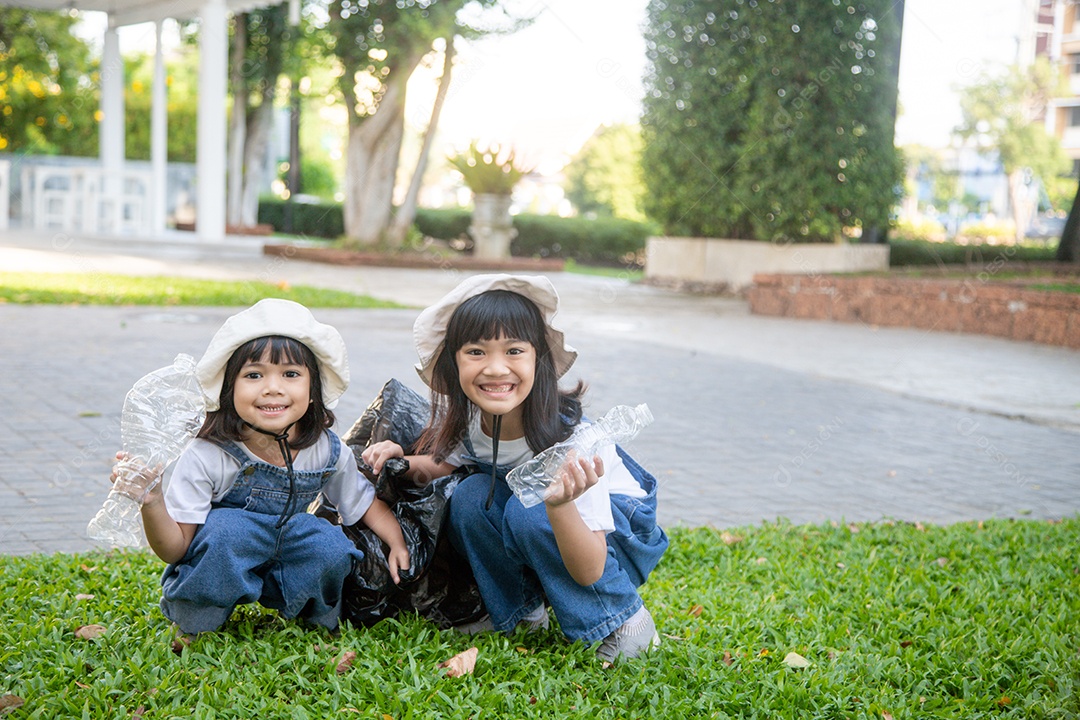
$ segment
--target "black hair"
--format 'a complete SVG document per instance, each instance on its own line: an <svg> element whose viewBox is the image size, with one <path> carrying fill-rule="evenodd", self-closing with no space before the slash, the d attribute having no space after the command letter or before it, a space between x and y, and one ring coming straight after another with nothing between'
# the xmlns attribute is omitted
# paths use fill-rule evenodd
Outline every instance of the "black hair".
<svg viewBox="0 0 1080 720"><path fill-rule="evenodd" d="M295 439L290 438L288 445L294 449L303 449L315 444L324 431L334 424L335 416L323 403L321 378L317 361L312 351L300 341L285 336L265 336L248 341L235 350L226 363L218 410L209 412L197 437L217 442L241 440L244 425L235 408L233 400L235 381L244 365L249 362L257 362L265 358L274 364L289 363L305 366L310 378L310 403L306 412L295 425Z"/></svg>
<svg viewBox="0 0 1080 720"><path fill-rule="evenodd" d="M418 451L430 453L440 462L463 440L475 408L460 385L456 354L467 343L503 338L525 341L533 346L537 359L532 390L522 405L525 437L529 448L538 453L567 438L582 417L581 397L587 388L582 381L571 391L559 391L557 373L546 335L546 324L538 307L523 295L505 290L491 290L466 300L457 307L449 320L442 349L433 367L432 380L432 406L430 423L418 442Z"/></svg>

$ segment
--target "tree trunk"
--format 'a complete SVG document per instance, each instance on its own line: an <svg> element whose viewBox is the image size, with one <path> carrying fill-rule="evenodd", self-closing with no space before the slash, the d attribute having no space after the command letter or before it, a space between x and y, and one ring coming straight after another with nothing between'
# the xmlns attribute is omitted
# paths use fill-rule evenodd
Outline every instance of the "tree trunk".
<svg viewBox="0 0 1080 720"><path fill-rule="evenodd" d="M408 190L401 206L397 209L386 235L387 244L394 248L399 248L404 244L408 230L415 220L418 195L437 129L442 108L450 85L452 65L454 54L454 37L452 33L446 40L442 77L433 106L430 120L425 132L421 148Z"/></svg>
<svg viewBox="0 0 1080 720"><path fill-rule="evenodd" d="M1080 182L1078 182L1078 188L1063 230L1056 253L1056 260L1062 262L1080 263Z"/></svg>
<svg viewBox="0 0 1080 720"><path fill-rule="evenodd" d="M240 225L253 226L258 223L258 212L259 196L263 188L268 168L268 150L273 123L273 100L264 98L262 104L252 112L248 126L244 160L245 170L242 197Z"/></svg>
<svg viewBox="0 0 1080 720"><path fill-rule="evenodd" d="M1025 239L1027 226L1030 220L1027 203L1023 199L1022 189L1024 185L1024 174L1021 169L1010 173L1007 177L1009 201L1011 206L1015 229L1015 243L1020 244Z"/></svg>
<svg viewBox="0 0 1080 720"><path fill-rule="evenodd" d="M246 139L248 93L243 67L247 43L247 31L248 17L246 13L241 13L234 16L234 35L232 52L230 60L230 83L233 94L233 105L230 120L227 160L227 193L226 224L231 225L242 225L242 207L244 180L244 162Z"/></svg>
<svg viewBox="0 0 1080 720"><path fill-rule="evenodd" d="M345 200L343 204L343 216L346 236L354 245L370 246L379 242L388 226L392 212L392 197L404 129L405 87L409 73L392 73L375 113L350 126L347 148L345 179Z"/></svg>

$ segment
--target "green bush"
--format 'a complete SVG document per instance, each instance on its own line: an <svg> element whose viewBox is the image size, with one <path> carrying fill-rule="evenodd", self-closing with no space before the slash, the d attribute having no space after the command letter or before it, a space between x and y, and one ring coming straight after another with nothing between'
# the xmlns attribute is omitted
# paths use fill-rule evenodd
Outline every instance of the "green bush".
<svg viewBox="0 0 1080 720"><path fill-rule="evenodd" d="M647 238L654 233L654 228L646 223L614 218L564 218L556 216L523 214L513 217L517 235L511 244L511 254L516 256L572 259L582 263L617 266L642 265ZM336 203L305 204L293 203L293 234L335 238L344 234L341 206ZM472 212L466 209L418 209L415 226L423 235L446 241L467 238ZM285 203L277 198L264 198L260 200L259 222L271 224L279 233L284 231Z"/></svg>
<svg viewBox="0 0 1080 720"><path fill-rule="evenodd" d="M614 218L565 218L548 215L521 214L514 217L513 221L517 234L511 244L511 252L513 256L573 259L583 263L619 266L630 264L640 265L647 239L655 230L650 224ZM422 209L417 212L416 225L424 235L447 241L467 237L472 214L469 210L455 209Z"/></svg>
<svg viewBox="0 0 1080 720"><path fill-rule="evenodd" d="M946 228L936 220L928 218L913 219L907 218L902 218L893 222L890 232L890 238L906 241L925 241L940 242L946 239Z"/></svg>
<svg viewBox="0 0 1080 720"><path fill-rule="evenodd" d="M604 265L641 265L647 239L654 229L646 223L614 218L564 218L555 216L522 214L514 217L514 226L518 233L511 244L511 253L516 256L534 256L573 259L579 262Z"/></svg>
<svg viewBox="0 0 1080 720"><path fill-rule="evenodd" d="M265 196L259 199L258 222L272 225L276 232L289 232L293 234L327 238L337 238L344 234L344 224L341 204L332 202L313 203L289 203L277 198ZM291 229L286 227L287 207L291 204L292 217Z"/></svg>
<svg viewBox="0 0 1080 720"><path fill-rule="evenodd" d="M425 236L447 241L455 240L466 236L471 220L471 211L467 209L421 209L417 210L415 224L421 233Z"/></svg>
<svg viewBox="0 0 1080 720"><path fill-rule="evenodd" d="M984 245L963 245L952 243L897 239L890 239L890 267L913 266L968 265L974 264L1018 262L1053 262L1056 249L1052 247Z"/></svg>
<svg viewBox="0 0 1080 720"><path fill-rule="evenodd" d="M885 228L901 185L901 161L893 143L895 80L899 25L892 0L866 0L861 3L722 0L650 0L644 32L648 58L642 119L647 215L662 224L667 235L806 242L838 240L847 227Z"/></svg>

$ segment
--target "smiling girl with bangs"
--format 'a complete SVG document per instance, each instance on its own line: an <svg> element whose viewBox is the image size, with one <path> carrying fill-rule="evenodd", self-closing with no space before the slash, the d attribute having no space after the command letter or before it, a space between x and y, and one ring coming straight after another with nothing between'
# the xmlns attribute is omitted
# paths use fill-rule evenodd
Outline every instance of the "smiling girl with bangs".
<svg viewBox="0 0 1080 720"><path fill-rule="evenodd" d="M525 508L505 483L508 471L565 439L582 423L583 382L567 392L557 386L578 355L551 324L559 299L546 277L484 275L468 278L439 302L423 311L413 327L420 361L416 369L432 391L432 420L417 444L418 455L405 456L403 448L389 440L366 447L362 458L377 471L393 456L409 459L409 477L420 485L465 466L472 472L456 486L450 502L449 539L472 568L489 616L457 629L466 633L548 628L550 604L564 636L600 645L595 653L605 661L634 657L660 643L654 622L637 591L666 550L668 539L655 521L657 480L616 445L602 449L596 457L568 460L539 505Z"/></svg>

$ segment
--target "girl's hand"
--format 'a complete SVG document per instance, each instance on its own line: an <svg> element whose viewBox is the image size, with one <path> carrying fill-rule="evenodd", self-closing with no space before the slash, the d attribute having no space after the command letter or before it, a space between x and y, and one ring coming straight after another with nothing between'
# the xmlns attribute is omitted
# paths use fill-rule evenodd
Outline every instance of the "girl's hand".
<svg viewBox="0 0 1080 720"><path fill-rule="evenodd" d="M400 584L400 571L408 571L410 568L410 558L407 548L403 545L396 547L390 547L387 557L388 569L395 584Z"/></svg>
<svg viewBox="0 0 1080 720"><path fill-rule="evenodd" d="M577 458L575 453L571 453L557 477L547 490L545 496L545 503L550 506L559 506L573 501L599 482L599 478L604 474L603 461L597 456L593 457L591 461L587 458Z"/></svg>
<svg viewBox="0 0 1080 720"><path fill-rule="evenodd" d="M401 446L391 441L383 441L374 444L368 447L362 452L361 457L365 463L369 465L376 474L380 473L383 466L388 459L396 457L404 457L404 452Z"/></svg>
<svg viewBox="0 0 1080 720"><path fill-rule="evenodd" d="M162 485L160 481L160 477L163 467L160 463L152 468L147 467L123 451L118 451L115 456L118 462L113 465L110 476L110 482L114 484L113 490L144 504L152 499L159 499L162 495Z"/></svg>

